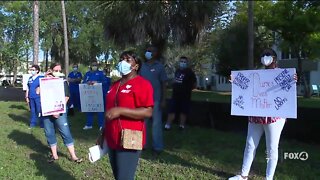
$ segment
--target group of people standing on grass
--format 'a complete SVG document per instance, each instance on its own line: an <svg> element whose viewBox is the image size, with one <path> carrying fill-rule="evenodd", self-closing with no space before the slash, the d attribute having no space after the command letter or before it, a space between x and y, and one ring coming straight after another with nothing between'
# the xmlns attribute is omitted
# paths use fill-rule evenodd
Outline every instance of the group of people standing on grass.
<svg viewBox="0 0 320 180"><path fill-rule="evenodd" d="M164 66L161 62L161 56L157 47L153 46L149 46L144 53L144 63L133 51L126 51L121 54L117 69L121 73L121 78L110 86L111 82L99 68L96 62L91 63L90 70L83 76L79 71L77 65L74 65L72 71L64 81L65 98L67 106L80 110L81 106L79 94L79 83L86 83L91 86L97 83L102 83L105 108L105 112L97 113L99 128L103 135L100 138L106 141L109 149L109 157L113 172L116 179L133 179L141 152L141 150L127 150L123 148L119 140L122 128L133 129L141 129L143 132L143 143L144 149L151 148L153 153L160 154L164 148L162 128L169 130L176 110L180 110L182 114L182 121L180 121L180 128L184 130L185 124L185 118L189 110L192 88L195 87L196 80L194 72L188 66L188 58L184 56L179 59L179 66L176 71L173 86L173 94L169 104L169 118L164 128L162 122L162 114L166 104L166 93L168 78ZM55 133L56 129L60 134L66 147L68 148L71 160L79 163L83 160L76 156L73 140L70 130L66 113L47 116L41 116L41 107L40 96L45 96L45 94L40 94L40 78L64 77L60 63L53 63L47 72L41 75L39 65L32 65L30 69L31 76L28 81L28 87L26 93L26 100L29 105L31 114L30 119L30 128L35 128L39 119L40 127L44 128L45 135L51 150L51 154L48 161L51 163L59 159L57 151L57 142ZM93 119L94 113L86 113L87 121L83 129L85 130L92 129ZM152 138L147 138L147 130ZM181 105L182 109L176 109Z"/></svg>
<svg viewBox="0 0 320 180"><path fill-rule="evenodd" d="M163 111L166 105L166 92L168 79L164 66L161 62L161 56L157 47L153 46L149 46L146 50L144 56L145 62L142 62L140 58L132 51L125 51L120 55L120 59L117 65L117 70L121 73L121 78L110 85L110 82L104 86L105 113L98 113L99 126L102 133L98 138L97 143L102 146L104 141L108 146L108 153L110 162L115 179L134 179L137 166L142 150L134 150L124 148L121 142L121 134L124 129L138 130L142 130L142 143L144 148L151 148L153 153L158 155L164 150L163 135L162 129L169 130L172 128L172 122L175 118L176 113L179 113L180 120L179 127L181 130L185 129L185 125L188 114L190 110L191 92L196 86L196 78L194 72L190 67L190 63L188 58L184 56L179 57L179 66L176 70L174 76L174 80L172 84L172 95L169 101L167 110L168 114L167 120L163 128L162 117ZM285 122L285 118L275 117L249 117L247 140L244 155L241 174L230 178L231 180L242 179L247 179L255 154L260 138L264 132L266 136L267 152L267 162L266 179L273 179L278 159L278 146L281 133ZM72 136L71 135L66 114L59 114L43 118L43 124L39 126L44 127L48 143L50 145L52 155L49 162L58 160L55 133L56 127L63 138L64 143L68 148L72 160L79 163L83 160L75 155ZM37 79L43 77L39 75L40 69L38 65L34 65L30 68L32 76L29 80L26 98L30 106L31 112L30 127L34 127L36 123L36 118L40 116L41 108L40 104L39 83ZM69 86L66 82L65 86L66 102L71 97L74 106L80 109L79 92L77 85L81 82L82 76L78 71L76 64L68 77ZM90 70L84 75L83 82L91 85L105 82L104 74L98 70L97 63L93 62ZM262 64L268 69L277 68L277 54L271 49L267 49L262 53L261 60ZM45 77L59 76L56 72L61 73L61 64L54 64L46 74ZM83 129L92 129L93 114L87 112L87 123ZM67 92L70 85L70 93Z"/></svg>

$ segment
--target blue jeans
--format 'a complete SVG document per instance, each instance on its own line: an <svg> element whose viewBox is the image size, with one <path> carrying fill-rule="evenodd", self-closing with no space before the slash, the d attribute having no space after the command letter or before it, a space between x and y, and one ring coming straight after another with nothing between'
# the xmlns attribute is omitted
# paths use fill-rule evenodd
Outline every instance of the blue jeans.
<svg viewBox="0 0 320 180"><path fill-rule="evenodd" d="M95 114L99 115L98 116L98 121L99 127L103 127L104 123L104 112L87 112L86 115L87 115L87 119L86 126L92 126L93 124L94 113Z"/></svg>
<svg viewBox="0 0 320 180"><path fill-rule="evenodd" d="M67 113L63 113L61 116L61 113L58 119L56 119L51 116L44 116L43 118L45 135L47 139L47 141L50 146L51 147L55 145L57 145L56 132L55 128L57 128L62 138L64 143L67 147L71 145L73 145L73 139L70 131L68 122L67 117Z"/></svg>
<svg viewBox="0 0 320 180"><path fill-rule="evenodd" d="M41 117L41 108L40 97L38 98L29 98L29 105L31 114L30 119L30 127L35 127L37 124L38 119L39 121L40 127L43 127L43 123L40 117Z"/></svg>
<svg viewBox="0 0 320 180"><path fill-rule="evenodd" d="M162 151L164 147L163 142L163 138L162 119L162 112L161 105L160 101L155 101L154 104L152 117L148 119L145 119L145 123L147 132L147 143L146 147L149 147L149 143L150 139L148 135L150 134L150 127L152 131L152 148L157 151Z"/></svg>
<svg viewBox="0 0 320 180"><path fill-rule="evenodd" d="M118 180L134 180L137 167L138 163L141 153L141 151L133 150L114 150L109 148L109 158L113 173L115 179Z"/></svg>

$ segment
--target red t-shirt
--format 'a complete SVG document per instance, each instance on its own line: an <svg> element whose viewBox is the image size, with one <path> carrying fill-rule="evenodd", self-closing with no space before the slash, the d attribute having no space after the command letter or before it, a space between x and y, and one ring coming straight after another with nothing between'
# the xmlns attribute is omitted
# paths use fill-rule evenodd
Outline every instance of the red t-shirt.
<svg viewBox="0 0 320 180"><path fill-rule="evenodd" d="M119 86L120 81L115 82L111 87L106 96L106 112L111 108L115 107L116 93L118 93L117 98L117 106L129 108L133 109L143 107L153 107L154 103L153 96L153 89L151 84L149 81L138 75L138 76ZM146 134L144 122L144 119L138 120L129 118L124 116L120 116L120 117L113 120L105 121L105 137L107 140L108 146L113 149L123 149L121 145L121 130L124 129L139 130L143 130L143 146L146 142Z"/></svg>

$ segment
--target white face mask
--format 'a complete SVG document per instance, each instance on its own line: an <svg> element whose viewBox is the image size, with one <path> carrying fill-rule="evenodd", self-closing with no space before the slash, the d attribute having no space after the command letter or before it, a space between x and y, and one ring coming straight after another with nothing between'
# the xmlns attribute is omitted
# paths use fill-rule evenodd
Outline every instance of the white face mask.
<svg viewBox="0 0 320 180"><path fill-rule="evenodd" d="M64 77L64 74L60 72L52 72L53 76L58 77Z"/></svg>
<svg viewBox="0 0 320 180"><path fill-rule="evenodd" d="M99 68L97 66L92 66L92 71L95 71Z"/></svg>
<svg viewBox="0 0 320 180"><path fill-rule="evenodd" d="M273 61L273 57L272 56L268 56L264 55L266 56L261 57L261 63L266 66L269 66Z"/></svg>

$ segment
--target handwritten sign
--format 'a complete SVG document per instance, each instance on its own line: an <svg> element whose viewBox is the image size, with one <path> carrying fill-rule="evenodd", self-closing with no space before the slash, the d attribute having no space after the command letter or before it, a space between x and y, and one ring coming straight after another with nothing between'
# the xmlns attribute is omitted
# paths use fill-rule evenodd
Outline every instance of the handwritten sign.
<svg viewBox="0 0 320 180"><path fill-rule="evenodd" d="M104 112L104 106L102 88L102 83L97 83L93 85L83 84L79 84L80 97L81 105L81 111L84 112Z"/></svg>
<svg viewBox="0 0 320 180"><path fill-rule="evenodd" d="M293 77L296 72L295 68L281 69L275 69L253 70L236 71L232 71L231 74L233 78L232 85L231 111L231 115L248 116L261 116L289 118L297 118L297 106L296 83Z"/></svg>
<svg viewBox="0 0 320 180"><path fill-rule="evenodd" d="M41 103L42 113L43 116L47 116L55 114L65 113L66 111L66 105L64 87L64 82L62 78L40 78L40 99Z"/></svg>

